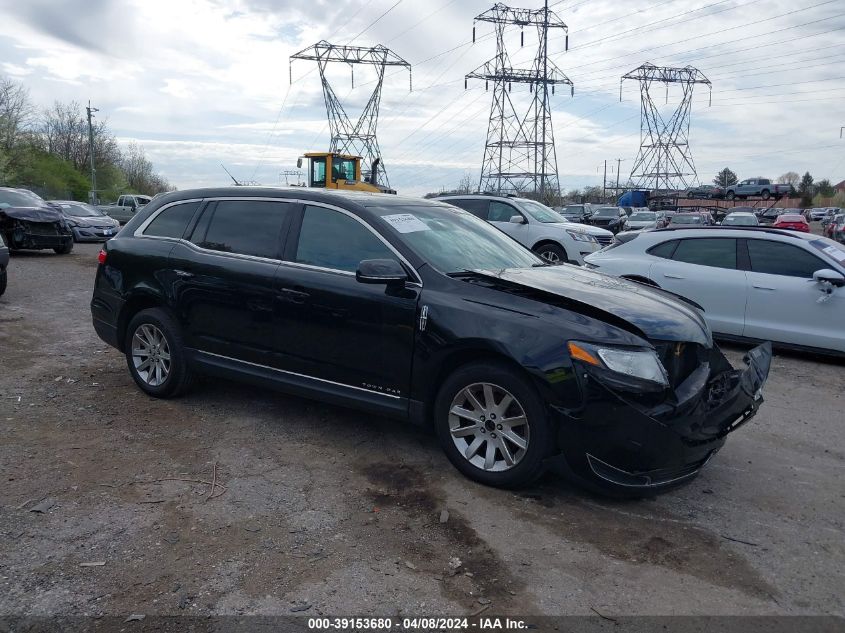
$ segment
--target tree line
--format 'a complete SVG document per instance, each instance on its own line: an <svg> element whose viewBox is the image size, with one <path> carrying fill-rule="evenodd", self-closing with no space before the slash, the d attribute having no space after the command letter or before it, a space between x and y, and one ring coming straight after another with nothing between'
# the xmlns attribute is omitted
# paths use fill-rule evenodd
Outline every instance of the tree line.
<svg viewBox="0 0 845 633"><path fill-rule="evenodd" d="M96 119L93 123L93 147L89 139L87 116L84 106L74 101L68 103L56 102L48 108L38 108L33 103L25 86L0 75L0 186L14 186L32 189L45 197L87 200L92 187L90 176L90 154L93 149L98 197L103 201L112 201L124 192L150 195L174 189L168 181L157 173L141 147L135 143L119 146L106 121Z"/></svg>

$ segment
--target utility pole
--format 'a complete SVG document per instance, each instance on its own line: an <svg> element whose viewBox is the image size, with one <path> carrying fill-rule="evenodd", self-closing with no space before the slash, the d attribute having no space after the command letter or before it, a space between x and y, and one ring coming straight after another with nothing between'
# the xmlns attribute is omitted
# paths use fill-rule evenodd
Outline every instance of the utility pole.
<svg viewBox="0 0 845 633"><path fill-rule="evenodd" d="M89 195L91 205L92 204L97 204L97 193L96 176L94 152L94 139L92 121L93 113L100 111L96 108L92 108L90 101L86 108L88 125L89 141L90 170L91 172L91 191Z"/></svg>
<svg viewBox="0 0 845 633"><path fill-rule="evenodd" d="M625 159L617 158L617 166L615 194L618 200L619 194L619 179L621 167L621 162Z"/></svg>
<svg viewBox="0 0 845 633"><path fill-rule="evenodd" d="M605 158L604 163L603 188L603 201L607 202L606 201L606 187L607 165L607 161Z"/></svg>

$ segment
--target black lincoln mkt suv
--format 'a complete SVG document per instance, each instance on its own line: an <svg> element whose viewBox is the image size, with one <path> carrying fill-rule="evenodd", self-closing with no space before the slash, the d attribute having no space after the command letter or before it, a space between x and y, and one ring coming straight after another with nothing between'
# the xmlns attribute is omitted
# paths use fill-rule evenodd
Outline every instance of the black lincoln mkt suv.
<svg viewBox="0 0 845 633"><path fill-rule="evenodd" d="M98 336L125 354L130 373L141 390L155 397L174 397L187 389L195 372L242 380L433 427L448 458L464 475L488 485L510 487L525 485L546 469L555 470L587 486L614 495L646 495L693 478L724 443L727 435L757 413L772 357L768 342L747 353L747 368L735 371L717 348L699 308L664 291L569 265L550 265L488 223L447 203L383 195L291 189L238 187L175 192L158 197L135 215L100 253L91 309Z"/></svg>

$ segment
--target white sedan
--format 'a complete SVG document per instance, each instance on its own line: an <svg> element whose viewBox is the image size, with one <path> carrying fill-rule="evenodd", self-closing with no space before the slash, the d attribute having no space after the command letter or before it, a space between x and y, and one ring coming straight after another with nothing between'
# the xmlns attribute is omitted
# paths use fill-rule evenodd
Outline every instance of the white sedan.
<svg viewBox="0 0 845 633"><path fill-rule="evenodd" d="M769 340L784 346L845 355L845 246L827 238L788 231L751 228L665 229L637 234L635 238L586 257L586 264L589 268L649 284L676 293L700 305L713 332L725 338Z"/></svg>

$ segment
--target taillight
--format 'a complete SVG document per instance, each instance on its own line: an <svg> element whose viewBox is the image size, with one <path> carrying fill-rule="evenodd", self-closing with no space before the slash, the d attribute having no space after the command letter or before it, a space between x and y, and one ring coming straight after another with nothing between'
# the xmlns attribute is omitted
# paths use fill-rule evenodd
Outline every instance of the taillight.
<svg viewBox="0 0 845 633"><path fill-rule="evenodd" d="M101 265L106 263L107 255L107 253L105 249L101 249L98 254L98 258L97 256L98 261Z"/></svg>

